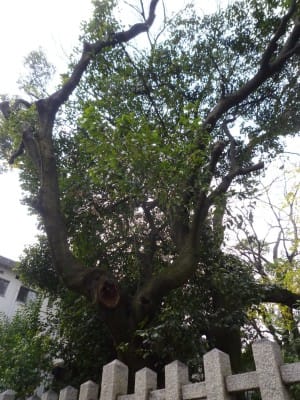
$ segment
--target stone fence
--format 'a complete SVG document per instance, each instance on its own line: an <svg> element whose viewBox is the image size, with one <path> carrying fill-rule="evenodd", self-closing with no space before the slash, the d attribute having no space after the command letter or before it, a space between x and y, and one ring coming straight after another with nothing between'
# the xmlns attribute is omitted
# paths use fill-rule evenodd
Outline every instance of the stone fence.
<svg viewBox="0 0 300 400"><path fill-rule="evenodd" d="M116 360L103 367L102 380L100 395L100 400L188 400L195 399L218 400L229 400L234 398L234 393L243 392L259 389L262 400L286 400L290 399L287 386L300 381L300 362L289 364L284 364L281 357L279 346L275 343L265 340L253 344L252 348L256 371L238 374L232 374L229 356L219 350L215 349L204 355L204 368L205 382L189 383L188 367L177 360L165 366L165 388L157 390L157 374L146 367L136 373L134 394L127 394L128 382L128 369L126 365ZM77 389L69 386L60 391L59 397L54 391L45 392L40 400L99 400L99 385L89 380L80 386L79 397ZM0 400L15 400L15 392L8 390L0 394ZM38 396L32 396L27 400L38 400Z"/></svg>

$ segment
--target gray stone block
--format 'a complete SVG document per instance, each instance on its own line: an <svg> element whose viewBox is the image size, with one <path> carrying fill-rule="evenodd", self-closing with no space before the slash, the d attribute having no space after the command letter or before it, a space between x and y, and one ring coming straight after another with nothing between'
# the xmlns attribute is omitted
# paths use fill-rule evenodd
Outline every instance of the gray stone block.
<svg viewBox="0 0 300 400"><path fill-rule="evenodd" d="M60 391L59 398L59 400L77 400L78 392L78 390L71 386L68 386L66 387Z"/></svg>
<svg viewBox="0 0 300 400"><path fill-rule="evenodd" d="M99 389L99 385L95 383L92 381L87 381L80 386L80 389L79 400L97 400L98 398Z"/></svg>
<svg viewBox="0 0 300 400"><path fill-rule="evenodd" d="M15 398L16 392L12 390L9 389L1 393L0 394L0 400L14 400Z"/></svg>
<svg viewBox="0 0 300 400"><path fill-rule="evenodd" d="M104 366L102 374L101 389L100 400L117 400L117 396L127 394L128 384L128 367L124 364L118 360L114 360L114 361Z"/></svg>
<svg viewBox="0 0 300 400"><path fill-rule="evenodd" d="M175 361L165 366L165 400L180 400L182 397L182 385L185 385L189 383L188 372L188 367L184 364L178 361Z"/></svg>
<svg viewBox="0 0 300 400"><path fill-rule="evenodd" d="M227 391L225 383L225 377L232 375L230 360L228 355L216 349L214 349L204 355L204 361L205 381L207 400L230 400L233 398Z"/></svg>
<svg viewBox="0 0 300 400"><path fill-rule="evenodd" d="M52 390L50 390L42 394L41 399L42 400L58 400L58 396L56 392Z"/></svg>
<svg viewBox="0 0 300 400"><path fill-rule="evenodd" d="M258 376L259 387L261 392L262 400L289 400L290 398L287 388L285 387L281 377L280 367L283 363L279 346L277 343L266 340L262 340L253 344L252 347L254 359Z"/></svg>
<svg viewBox="0 0 300 400"><path fill-rule="evenodd" d="M148 368L143 368L142 370L138 371L135 375L135 392L134 390L136 400L147 400L149 396L149 392L156 389L157 387L157 375L155 372Z"/></svg>

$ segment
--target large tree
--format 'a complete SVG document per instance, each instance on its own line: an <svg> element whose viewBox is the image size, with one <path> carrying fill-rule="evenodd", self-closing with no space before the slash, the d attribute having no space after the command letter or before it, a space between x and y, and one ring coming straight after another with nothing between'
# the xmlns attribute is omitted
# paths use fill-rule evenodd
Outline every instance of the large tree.
<svg viewBox="0 0 300 400"><path fill-rule="evenodd" d="M30 92L38 99L31 102L23 99L2 102L2 153L7 155L19 139L18 147L9 157L10 163L17 163L23 170L23 177L31 205L41 218L47 237L54 271L65 286L97 305L97 311L109 330L119 357L134 370L145 365L155 366L164 357L145 333L146 328L154 329L166 318L182 322L181 333L189 326L188 319L197 320L197 330L209 338L210 342L235 356L240 348L239 331L242 324L242 311L256 300L274 302L294 306L299 295L277 285L256 283L248 265L221 251L224 233L223 222L228 198L236 194L244 196L255 187L253 179L264 167L264 160L280 151L279 137L296 133L299 127L299 54L300 44L299 1L265 1L235 2L225 10L200 18L189 6L184 14L165 22L164 29L152 38L149 32L158 0L151 0L148 17L142 6L141 13L144 21L122 32L112 15L110 2L96 2L93 21L85 25L83 50L79 60L73 62L59 89L47 96L41 88ZM142 50L125 44L142 32L147 32L150 45ZM42 69L35 68L35 76L43 80L48 67L39 56L38 65L44 64Z"/></svg>

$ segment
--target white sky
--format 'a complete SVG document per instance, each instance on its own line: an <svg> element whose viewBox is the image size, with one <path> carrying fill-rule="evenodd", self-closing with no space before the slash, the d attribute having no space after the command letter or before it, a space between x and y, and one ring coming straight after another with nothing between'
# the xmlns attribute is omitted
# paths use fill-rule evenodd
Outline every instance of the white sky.
<svg viewBox="0 0 300 400"><path fill-rule="evenodd" d="M91 4L89 0L4 0L0 0L0 52L1 56L0 69L0 94L14 95L18 93L17 81L21 74L24 57L31 51L41 47L46 51L48 58L61 73L65 71L71 49L77 44L77 40L80 30L80 22L87 19L91 14ZM17 171L13 170L8 173L0 176L0 255L17 260L22 252L25 244L34 243L34 238L37 232L35 219L29 215L26 207L20 205L21 191L18 182Z"/></svg>
<svg viewBox="0 0 300 400"><path fill-rule="evenodd" d="M68 56L77 42L81 21L89 19L92 8L90 0L0 0L0 52L1 56L0 69L0 94L16 95L18 91L17 81L21 74L24 58L31 51L42 47L46 52L49 61L53 63L59 73L64 73L69 60ZM0 177L0 255L17 260L26 244L34 243L34 238L37 232L35 219L28 215L28 209L20 204L21 192L18 182L17 171L12 170ZM199 8L203 7L207 11L219 5L222 0L213 0L199 3ZM168 0L168 6L177 9L185 4L187 0L176 1ZM124 18L124 22L128 22L128 18ZM130 19L133 17L131 12Z"/></svg>

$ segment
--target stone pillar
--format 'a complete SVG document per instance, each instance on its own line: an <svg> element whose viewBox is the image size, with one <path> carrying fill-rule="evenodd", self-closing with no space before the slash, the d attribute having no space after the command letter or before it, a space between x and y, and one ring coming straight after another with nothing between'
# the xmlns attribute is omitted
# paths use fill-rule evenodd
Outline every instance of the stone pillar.
<svg viewBox="0 0 300 400"><path fill-rule="evenodd" d="M35 394L27 398L27 400L40 400L40 397Z"/></svg>
<svg viewBox="0 0 300 400"><path fill-rule="evenodd" d="M143 368L143 369L137 372L136 371L135 378L135 392L134 390L136 400L148 400L149 391L157 389L157 375L155 372L148 368Z"/></svg>
<svg viewBox="0 0 300 400"><path fill-rule="evenodd" d="M280 351L280 347L277 343L266 340L262 340L253 344L252 347L253 354L256 367L256 371L258 375L258 379L262 400L289 400L290 398L289 394L281 378L280 367L283 363Z"/></svg>
<svg viewBox="0 0 300 400"><path fill-rule="evenodd" d="M207 395L207 400L230 400L233 398L227 391L225 381L225 377L232 374L229 356L221 351L214 349L204 355L203 360L204 360L205 382L206 389Z"/></svg>
<svg viewBox="0 0 300 400"><path fill-rule="evenodd" d="M68 386L66 387L60 391L59 398L59 400L77 400L78 390L71 386Z"/></svg>
<svg viewBox="0 0 300 400"><path fill-rule="evenodd" d="M41 399L42 400L58 400L58 396L56 392L52 390L48 390L48 391L42 394Z"/></svg>
<svg viewBox="0 0 300 400"><path fill-rule="evenodd" d="M0 394L0 400L14 400L15 398L16 392L12 390L7 390L1 393Z"/></svg>
<svg viewBox="0 0 300 400"><path fill-rule="evenodd" d="M99 389L99 385L95 383L92 381L87 381L80 386L80 389L79 400L97 400L98 398Z"/></svg>
<svg viewBox="0 0 300 400"><path fill-rule="evenodd" d="M100 400L117 400L117 395L123 395L127 394L128 384L128 367L124 364L118 360L114 360L114 361L104 366L102 374L101 389Z"/></svg>
<svg viewBox="0 0 300 400"><path fill-rule="evenodd" d="M188 367L184 364L178 361L175 361L165 366L165 400L180 400L182 397L182 391L181 386L189 383L188 372Z"/></svg>

